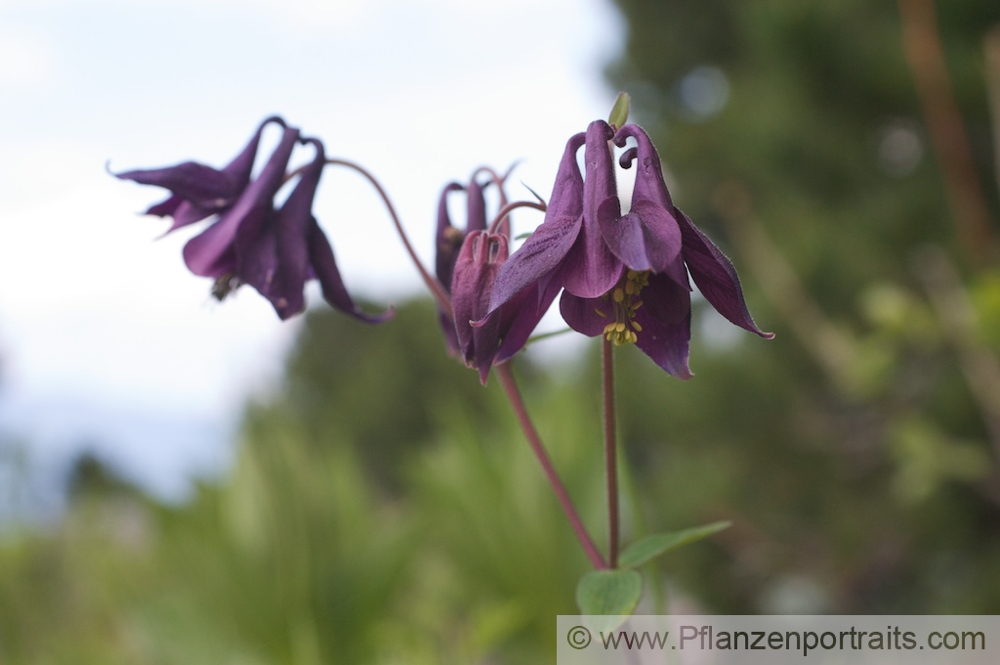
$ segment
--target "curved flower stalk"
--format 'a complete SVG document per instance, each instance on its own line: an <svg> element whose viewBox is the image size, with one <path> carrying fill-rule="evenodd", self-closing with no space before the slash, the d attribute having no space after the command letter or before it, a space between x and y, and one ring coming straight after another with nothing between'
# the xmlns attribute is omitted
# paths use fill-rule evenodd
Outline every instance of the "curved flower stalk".
<svg viewBox="0 0 1000 665"><path fill-rule="evenodd" d="M602 336L618 345L634 343L666 372L684 380L692 376L688 366L691 313L689 272L706 299L725 317L738 326L766 338L773 336L758 329L749 314L735 269L725 255L673 204L663 179L659 157L646 132L632 123L615 132L605 121L598 120L568 141L544 222L498 270L487 316L516 301L523 288L538 283L545 292L563 290L559 308L569 327L589 336ZM617 194L614 164L608 140L622 147L630 136L639 144L623 153L620 164L627 169L634 161L639 163L630 212L623 214ZM584 143L586 178L580 173L575 152Z"/></svg>
<svg viewBox="0 0 1000 665"><path fill-rule="evenodd" d="M187 242L183 250L184 261L193 274L215 279L212 294L220 299L243 284L249 284L270 301L281 320L305 310L304 285L310 279L318 279L325 299L335 308L362 321L373 323L392 317L392 310L378 315L367 314L358 308L344 286L330 244L311 211L326 159L322 142L313 138L303 138L297 128L289 127L280 117L270 117L262 123L245 149L225 168L218 170L193 162L160 169L127 171L116 175L120 178L167 188L172 194L167 200L148 209L145 213L174 217L169 232L209 217L216 216L208 227ZM299 180L279 210L275 208L274 198L290 176L285 173L295 147L301 144L312 144L316 151L314 159L297 173ZM263 128L272 121L283 127L281 139L255 179L250 178Z"/></svg>

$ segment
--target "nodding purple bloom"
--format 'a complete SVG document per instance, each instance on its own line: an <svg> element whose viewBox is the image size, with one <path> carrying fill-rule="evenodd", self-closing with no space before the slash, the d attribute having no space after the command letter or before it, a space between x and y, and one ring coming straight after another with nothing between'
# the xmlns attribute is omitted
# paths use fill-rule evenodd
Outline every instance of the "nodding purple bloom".
<svg viewBox="0 0 1000 665"><path fill-rule="evenodd" d="M380 315L370 315L360 310L346 290L334 257L331 245L311 210L326 161L324 146L318 139L304 138L299 142L312 144L316 151L314 159L302 169L295 187L278 210L270 209L264 216L250 215L238 226L233 244L239 263L237 278L242 282L250 285L271 302L280 318L286 319L305 309L303 290L306 282L313 277L318 279L325 300L336 309L368 323L380 322L392 316L392 309Z"/></svg>
<svg viewBox="0 0 1000 665"><path fill-rule="evenodd" d="M454 316L454 322L460 353L468 366L479 370L481 381L485 386L491 366L507 360L521 349L545 312L551 304L557 292L544 294L534 285L525 288L509 301L489 314L490 298L498 271L509 256L508 236L504 233L493 233L486 231L472 231L465 238L455 265L451 291Z"/></svg>
<svg viewBox="0 0 1000 665"><path fill-rule="evenodd" d="M456 182L449 183L443 190L439 200L438 215L435 240L435 271L437 279L447 292L451 294L454 271L463 244L468 235L474 232L486 230L488 224L485 192L490 185L497 185L500 209L506 204L507 200L504 188L504 183L509 173L499 177L490 167L481 167L474 172L468 185L464 186ZM464 230L453 225L448 210L447 202L449 194L463 190L466 195L466 213ZM441 309L439 318L449 352L453 355L459 356L463 355L456 331L456 323L453 317ZM505 221L499 225L498 232L509 237L509 223ZM491 179L485 182L479 182L479 176L484 173L488 174ZM466 325L463 320L459 327Z"/></svg>
<svg viewBox="0 0 1000 665"><path fill-rule="evenodd" d="M436 274L452 298L452 315L441 312L441 322L450 351L464 360L466 364L479 370L481 380L485 385L491 366L506 361L523 347L531 333L559 291L541 292L538 284L527 285L507 303L485 321L479 321L488 315L489 300L497 272L509 255L510 225L508 219L501 220L494 231L489 231L484 192L491 183L498 187L500 208L507 204L503 185L508 175L499 176L490 169L482 168L475 172L467 187L451 182L442 193L439 206L437 233ZM466 226L464 231L452 226L446 203L448 193L462 190L467 194ZM483 172L490 173L491 181L483 184L476 177Z"/></svg>
<svg viewBox="0 0 1000 665"><path fill-rule="evenodd" d="M646 133L636 125L625 125L616 134L606 122L598 120L568 142L545 219L538 229L498 270L488 312L493 312L513 301L526 285L537 282L547 291L563 289L559 310L571 328L589 336L603 335L617 344L634 343L665 371L683 380L692 376L688 364L691 312L689 272L707 301L732 323L766 338L773 336L758 329L750 317L734 267L721 251L672 203L665 185L658 155ZM616 188L614 166L608 140L622 147L630 136L638 143L622 155L621 165L627 169L633 161L639 163L629 213L622 214ZM586 180L582 176L576 162L576 151L585 143Z"/></svg>
<svg viewBox="0 0 1000 665"><path fill-rule="evenodd" d="M233 289L248 283L270 301L281 319L287 319L305 308L303 293L305 282L313 278L319 279L325 299L335 308L365 322L377 322L392 316L392 310L381 315L370 315L360 311L345 289L330 244L310 211L325 163L325 153L321 141L302 137L298 129L288 126L279 118L269 118L262 123L250 143L230 165L219 171L191 162L161 169L132 171L118 174L119 178L166 187L172 192L171 198L148 209L146 214L173 215L174 221L168 232L213 215L218 216L207 228L186 243L183 253L188 268L196 275L214 278L213 294L221 300ZM300 170L298 182L279 209L275 209L274 198L289 177L286 172L295 145L311 143L316 149L315 159ZM251 181L250 176L262 130L271 121L283 127L281 139L256 178Z"/></svg>

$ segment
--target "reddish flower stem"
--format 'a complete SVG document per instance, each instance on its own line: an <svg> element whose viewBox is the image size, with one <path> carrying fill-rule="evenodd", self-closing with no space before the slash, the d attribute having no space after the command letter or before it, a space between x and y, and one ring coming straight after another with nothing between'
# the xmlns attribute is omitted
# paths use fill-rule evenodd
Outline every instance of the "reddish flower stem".
<svg viewBox="0 0 1000 665"><path fill-rule="evenodd" d="M513 375L509 361L495 367L502 386L514 410L525 437L536 456L577 538L595 569L607 569L608 565L602 557L578 515L566 490L554 468L528 413Z"/></svg>
<svg viewBox="0 0 1000 665"><path fill-rule="evenodd" d="M342 159L331 158L326 160L326 164L344 166L357 172L367 179L374 187L385 204L397 232L411 260L436 301L441 308L449 317L453 316L450 296L437 279L427 270L418 257L387 194L377 179L368 171L357 163Z"/></svg>
<svg viewBox="0 0 1000 665"><path fill-rule="evenodd" d="M528 201L517 201L505 205L500 209L489 228L489 232L496 233L502 222L513 210L524 207L532 208L544 212L547 210L545 204Z"/></svg>
<svg viewBox="0 0 1000 665"><path fill-rule="evenodd" d="M609 531L609 549L608 562L611 569L617 568L619 542L619 497L617 477L617 445L613 343L605 337L602 347L603 400L604 420L605 457L607 480Z"/></svg>

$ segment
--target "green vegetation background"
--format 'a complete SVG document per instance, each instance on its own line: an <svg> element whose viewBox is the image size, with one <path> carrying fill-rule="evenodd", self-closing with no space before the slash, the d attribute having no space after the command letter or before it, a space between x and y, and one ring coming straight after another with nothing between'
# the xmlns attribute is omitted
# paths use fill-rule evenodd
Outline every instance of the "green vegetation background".
<svg viewBox="0 0 1000 665"><path fill-rule="evenodd" d="M1000 274L991 233L970 244L946 182L904 52L899 10L920 2L761 0L618 0L628 24L627 50L607 69L612 87L633 93L633 118L650 131L673 178L676 201L735 259L759 324L779 334L773 342L727 333L713 312L697 309L689 383L667 377L632 348L619 354L619 398L625 465L625 539L729 518L733 528L646 565L645 609L726 613L1000 613ZM402 305L396 322L370 330L325 310L310 312L281 386L266 402L248 405L233 471L182 506L162 506L85 459L78 465L66 518L51 527L7 530L0 538L0 664L81 664L541 663L554 661L556 614L575 613L572 590L587 564L495 385L482 390L475 375L446 356L429 302ZM556 366L536 362L560 341L539 342L517 365L541 433L593 533L605 533L596 362ZM1000 211L984 42L1000 18L996 0L938 2L938 23L954 94L971 150L976 182L993 234ZM717 75L703 66L718 67L728 84L728 103L717 113L695 113L682 94L690 73Z"/></svg>

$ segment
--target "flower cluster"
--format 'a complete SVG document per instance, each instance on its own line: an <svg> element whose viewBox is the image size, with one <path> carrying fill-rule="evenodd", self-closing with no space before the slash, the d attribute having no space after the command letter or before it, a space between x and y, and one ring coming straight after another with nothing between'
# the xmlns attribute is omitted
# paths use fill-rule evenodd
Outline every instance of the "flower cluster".
<svg viewBox="0 0 1000 665"><path fill-rule="evenodd" d="M244 283L251 286L268 299L282 320L305 310L304 284L313 277L319 281L324 298L335 308L365 322L379 322L391 316L391 311L376 316L361 311L345 289L330 243L311 211L326 161L324 146L320 140L302 136L299 129L287 125L281 117L269 117L260 124L247 146L226 166L220 170L192 161L169 167L115 173L118 178L169 189L170 197L146 210L146 214L173 217L168 233L211 217L210 225L187 242L183 250L184 261L193 274L215 279L212 294L221 299ZM272 123L282 127L281 139L255 178L251 177L264 127ZM315 152L313 160L292 174L286 172L296 145L311 145ZM276 209L275 198L285 183L297 175L298 181L283 203Z"/></svg>
<svg viewBox="0 0 1000 665"><path fill-rule="evenodd" d="M602 336L617 345L634 344L664 370L681 379L689 378L688 355L691 319L691 277L707 301L734 324L766 338L772 336L757 328L748 311L737 275L730 261L673 203L663 178L659 155L645 131L631 123L618 129L599 119L567 141L543 222L513 254L504 177L485 167L477 170L467 185L449 183L441 194L437 219L435 277L418 265L436 298L448 350L478 371L484 384L492 366L506 361L523 348L543 315L561 292L560 312L570 328L589 336ZM331 247L311 210L327 159L323 144L273 116L263 121L243 151L221 170L191 161L167 168L121 172L117 177L168 189L171 196L146 210L148 214L173 217L168 233L211 217L211 223L184 246L184 261L194 274L215 279L214 294L221 299L232 289L247 283L269 300L282 320L304 310L303 287L310 278L319 279L325 299L337 309L368 323L384 320L392 314L370 315L360 310L344 287ZM630 138L636 144L622 152L618 166L637 169L629 210L624 213L618 196L613 144L623 149ZM281 126L281 139L256 176L251 177L263 130L271 123ZM448 195L464 191L467 203L464 230L453 225L448 210ZM294 148L309 144L314 150L313 160L289 174L287 170ZM496 186L501 210L490 225L488 218L485 191ZM286 182L297 177L296 184L281 206L275 207L275 197ZM584 172L577 163L577 152L584 147Z"/></svg>

